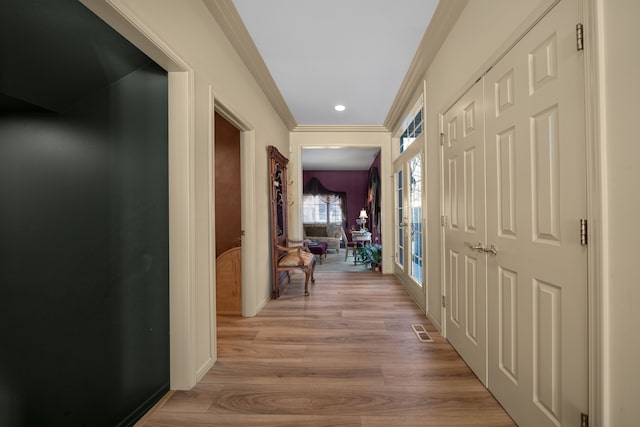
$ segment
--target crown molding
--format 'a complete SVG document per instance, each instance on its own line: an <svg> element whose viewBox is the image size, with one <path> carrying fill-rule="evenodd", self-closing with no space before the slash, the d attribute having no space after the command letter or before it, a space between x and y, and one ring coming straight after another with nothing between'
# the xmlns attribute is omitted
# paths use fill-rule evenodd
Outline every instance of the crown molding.
<svg viewBox="0 0 640 427"><path fill-rule="evenodd" d="M392 132L397 128L404 117L405 111L413 106L415 96L428 69L444 41L469 0L449 0L440 1L426 30L410 66L384 122L384 126Z"/></svg>
<svg viewBox="0 0 640 427"><path fill-rule="evenodd" d="M296 132L390 132L385 126L379 125L298 125L291 131Z"/></svg>
<svg viewBox="0 0 640 427"><path fill-rule="evenodd" d="M231 0L202 0L204 4L210 12L256 81L275 110L289 130L293 130L298 125L267 67L262 57Z"/></svg>

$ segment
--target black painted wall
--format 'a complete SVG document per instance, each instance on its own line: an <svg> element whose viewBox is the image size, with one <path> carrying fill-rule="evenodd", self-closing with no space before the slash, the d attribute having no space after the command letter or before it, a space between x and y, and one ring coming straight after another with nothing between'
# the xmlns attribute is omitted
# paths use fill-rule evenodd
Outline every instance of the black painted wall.
<svg viewBox="0 0 640 427"><path fill-rule="evenodd" d="M0 325L0 425L116 425L157 393L168 390L169 373L168 290L167 83L165 72L149 65L79 104L75 112L63 114L23 114L0 117L0 303L2 318Z"/></svg>
<svg viewBox="0 0 640 427"><path fill-rule="evenodd" d="M0 92L5 101L0 109L0 426L109 426L130 424L169 389L169 321L167 73L147 59L146 65L106 86L86 89L54 110L21 100L15 93ZM23 80L34 76L24 73Z"/></svg>

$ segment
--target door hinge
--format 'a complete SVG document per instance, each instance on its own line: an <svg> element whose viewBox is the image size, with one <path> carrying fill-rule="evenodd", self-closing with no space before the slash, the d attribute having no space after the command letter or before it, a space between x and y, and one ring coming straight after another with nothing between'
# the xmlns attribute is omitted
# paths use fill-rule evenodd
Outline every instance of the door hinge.
<svg viewBox="0 0 640 427"><path fill-rule="evenodd" d="M441 226L445 227L446 225L447 227L447 216L443 215L441 217Z"/></svg>
<svg viewBox="0 0 640 427"><path fill-rule="evenodd" d="M579 22L576 26L577 49L579 51L585 50L584 49L584 35L583 24Z"/></svg>
<svg viewBox="0 0 640 427"><path fill-rule="evenodd" d="M445 308L446 308L447 298L447 297L443 295L442 298L442 307Z"/></svg>
<svg viewBox="0 0 640 427"><path fill-rule="evenodd" d="M445 135L442 131L440 134L440 145L443 146L445 142Z"/></svg>
<svg viewBox="0 0 640 427"><path fill-rule="evenodd" d="M588 414L582 413L581 414L581 422L580 426L583 427L588 427L589 425L589 419Z"/></svg>
<svg viewBox="0 0 640 427"><path fill-rule="evenodd" d="M588 224L586 219L580 219L580 245L583 246L587 246L588 242Z"/></svg>

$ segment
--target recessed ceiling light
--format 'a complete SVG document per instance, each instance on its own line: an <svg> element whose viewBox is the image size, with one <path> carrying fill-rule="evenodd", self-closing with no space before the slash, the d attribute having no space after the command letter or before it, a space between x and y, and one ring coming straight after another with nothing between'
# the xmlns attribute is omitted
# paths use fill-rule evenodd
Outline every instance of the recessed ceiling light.
<svg viewBox="0 0 640 427"><path fill-rule="evenodd" d="M347 108L343 105L336 105L334 108L335 110L340 112L345 110Z"/></svg>

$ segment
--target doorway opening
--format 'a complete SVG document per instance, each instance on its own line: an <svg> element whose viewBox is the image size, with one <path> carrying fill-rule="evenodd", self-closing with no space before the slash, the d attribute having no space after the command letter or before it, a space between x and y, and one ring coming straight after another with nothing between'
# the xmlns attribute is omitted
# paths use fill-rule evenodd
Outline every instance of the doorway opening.
<svg viewBox="0 0 640 427"><path fill-rule="evenodd" d="M215 188L215 246L216 268L216 314L235 315L242 315L242 265L241 261L242 229L241 219L242 205L241 176L241 153L240 148L241 131L217 112L214 114Z"/></svg>
<svg viewBox="0 0 640 427"><path fill-rule="evenodd" d="M304 147L302 151L302 215L303 237L321 245L326 244L326 249L320 256L320 261L316 267L318 271L351 271L358 272L367 271L375 267L367 256L373 247L380 247L382 239L381 226L380 156L381 152L379 147Z"/></svg>

